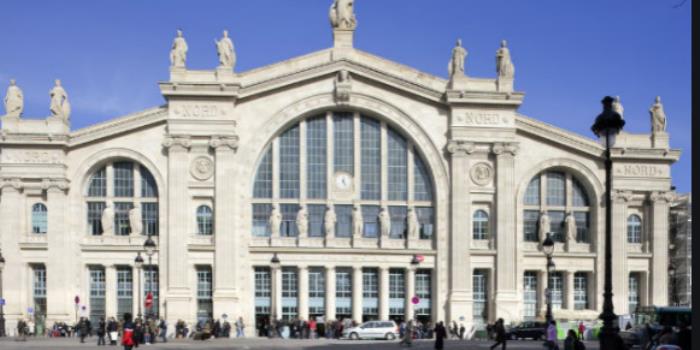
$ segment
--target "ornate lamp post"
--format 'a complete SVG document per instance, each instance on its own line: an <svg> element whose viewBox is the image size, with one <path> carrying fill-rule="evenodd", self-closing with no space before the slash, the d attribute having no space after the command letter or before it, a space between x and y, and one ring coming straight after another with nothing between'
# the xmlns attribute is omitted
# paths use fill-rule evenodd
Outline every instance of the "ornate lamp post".
<svg viewBox="0 0 700 350"><path fill-rule="evenodd" d="M676 269L674 265L670 263L668 270L669 275L671 278L671 295L670 299L672 307L673 306L677 306L678 304L676 296L677 292L676 291Z"/></svg>
<svg viewBox="0 0 700 350"><path fill-rule="evenodd" d="M141 270L143 266L144 261L140 253L139 251L134 261L134 264L137 271L137 292L139 296L139 300L140 300L142 295L141 290L141 280L140 278L141 274ZM141 302L139 302L138 305L138 313L137 317L140 318L142 317L142 309Z"/></svg>
<svg viewBox="0 0 700 350"><path fill-rule="evenodd" d="M152 284L153 280L152 265L152 257L155 252L156 246L155 242L152 239L150 233L147 239L144 244L144 249L148 258L148 270L149 276L147 288L147 294L152 293ZM148 316L152 316L152 304L146 314Z"/></svg>
<svg viewBox="0 0 700 350"><path fill-rule="evenodd" d="M281 267L281 262L276 253L274 253L270 261L271 267L271 277L273 280L272 286L275 286L277 282L275 279L276 270L277 272ZM278 302L274 300L278 298L276 297L274 289L271 294L274 299L273 299L274 303L271 312L272 316L272 320L277 321L277 317L280 317L276 313L277 307L276 303Z"/></svg>
<svg viewBox="0 0 700 350"><path fill-rule="evenodd" d="M605 204L606 210L605 233L605 269L603 310L599 317L603 322L603 326L600 333L600 349L615 349L622 340L619 338L619 327L616 327L612 324L617 317L613 311L612 290L612 250L611 245L612 225L612 202L611 198L612 176L612 162L610 149L614 145L617 134L623 129L625 123L620 114L614 111L612 106L614 99L607 95L602 101L603 107L603 112L596 119L591 129L605 147L605 162L606 184Z"/></svg>
<svg viewBox="0 0 700 350"><path fill-rule="evenodd" d="M0 303L0 337L4 337L6 336L5 329L4 306L4 299ZM0 251L0 299L3 299L3 294L2 274L5 264L5 260Z"/></svg>
<svg viewBox="0 0 700 350"><path fill-rule="evenodd" d="M542 244L542 248L545 255L547 259L547 263L546 267L547 271L547 275L546 310L546 315L545 315L547 326L550 324L553 319L552 312L551 301L551 287L552 289L550 275L555 269L555 265L552 260L552 257L554 249L554 242L551 237L551 233L548 232L546 237Z"/></svg>

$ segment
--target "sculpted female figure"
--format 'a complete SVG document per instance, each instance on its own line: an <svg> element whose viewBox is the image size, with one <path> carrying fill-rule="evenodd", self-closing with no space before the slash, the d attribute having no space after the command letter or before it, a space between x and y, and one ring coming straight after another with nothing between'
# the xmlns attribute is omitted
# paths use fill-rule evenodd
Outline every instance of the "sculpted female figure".
<svg viewBox="0 0 700 350"><path fill-rule="evenodd" d="M324 228L325 234L327 238L331 238L335 236L335 227L337 220L336 215L333 209L333 205L328 205L326 211L324 219Z"/></svg>
<svg viewBox="0 0 700 350"><path fill-rule="evenodd" d="M514 74L514 67L512 63L509 50L506 45L507 45L506 40L502 40L501 46L497 51L496 59L497 63L497 72L499 77L506 78L513 78Z"/></svg>
<svg viewBox="0 0 700 350"><path fill-rule="evenodd" d="M296 221L299 237L307 237L308 233L308 213L305 206L301 205L299 210L297 214Z"/></svg>
<svg viewBox="0 0 700 350"><path fill-rule="evenodd" d="M66 92L61 85L61 81L56 78L54 88L49 92L51 100L50 105L50 111L52 116L59 117L65 120L69 120L70 110L70 105L68 101L68 97Z"/></svg>
<svg viewBox="0 0 700 350"><path fill-rule="evenodd" d="M228 36L228 31L224 29L223 34L223 38L215 42L217 48L217 52L219 59L220 67L234 68L236 60L233 43Z"/></svg>
<svg viewBox="0 0 700 350"><path fill-rule="evenodd" d="M7 90L6 95L4 100L6 113L9 116L14 116L18 117L22 115L23 109L23 94L21 89L16 85L16 81L13 79L10 80L10 85Z"/></svg>
<svg viewBox="0 0 700 350"><path fill-rule="evenodd" d="M361 211L359 206L354 206L352 214L353 226L353 236L356 238L361 238L363 234L363 219Z"/></svg>
<svg viewBox="0 0 700 350"><path fill-rule="evenodd" d="M188 49L188 47L181 30L177 29L177 36L174 40L171 48L170 55L171 67L176 67L185 68L186 56Z"/></svg>
<svg viewBox="0 0 700 350"><path fill-rule="evenodd" d="M273 205L269 220L268 222L270 226L271 236L274 237L279 237L280 235L280 230L281 222L282 218L277 204L273 204Z"/></svg>

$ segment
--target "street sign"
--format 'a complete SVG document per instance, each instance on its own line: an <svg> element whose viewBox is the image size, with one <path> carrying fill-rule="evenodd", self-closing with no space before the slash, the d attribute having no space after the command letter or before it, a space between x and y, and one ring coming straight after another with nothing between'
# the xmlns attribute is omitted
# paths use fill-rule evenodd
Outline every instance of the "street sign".
<svg viewBox="0 0 700 350"><path fill-rule="evenodd" d="M145 306L148 310L149 309L153 306L153 296L151 292L148 292L148 293L145 300Z"/></svg>
<svg viewBox="0 0 700 350"><path fill-rule="evenodd" d="M424 260L424 256L422 255L416 255L416 260L420 263L422 263Z"/></svg>
<svg viewBox="0 0 700 350"><path fill-rule="evenodd" d="M411 303L414 305L418 304L420 301L419 297L418 296L414 296L413 298L412 296Z"/></svg>
<svg viewBox="0 0 700 350"><path fill-rule="evenodd" d="M34 309L32 307L28 307L27 310L28 314L30 314L30 315L34 313Z"/></svg>
<svg viewBox="0 0 700 350"><path fill-rule="evenodd" d="M6 304L6 300L4 298L0 298L0 305L4 306Z"/></svg>
<svg viewBox="0 0 700 350"><path fill-rule="evenodd" d="M79 304L80 300L79 296L77 294L74 299L74 303L77 305Z"/></svg>

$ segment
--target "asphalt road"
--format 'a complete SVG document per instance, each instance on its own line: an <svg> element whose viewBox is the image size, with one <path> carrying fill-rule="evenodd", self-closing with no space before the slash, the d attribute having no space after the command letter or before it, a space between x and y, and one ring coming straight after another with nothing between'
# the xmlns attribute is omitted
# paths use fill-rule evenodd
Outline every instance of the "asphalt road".
<svg viewBox="0 0 700 350"><path fill-rule="evenodd" d="M292 349L315 350L337 349L344 350L370 350L399 349L406 348L400 346L397 341L374 341L362 340L358 341L317 339L313 340L245 338L247 339L213 339L205 341L179 340L172 340L165 344L159 343L152 345L141 345L138 349L172 349L238 349L243 350ZM122 346L96 346L96 338L87 338L85 344L80 344L78 339L72 338L30 338L25 342L19 342L12 338L0 338L0 349L4 350L25 349L90 349L121 350ZM488 341L470 341L448 340L445 344L445 350L489 349L492 342ZM542 341L509 341L506 349L543 349ZM434 340L420 340L414 342L411 349L420 349L425 350L434 349ZM598 342L586 342L586 349L598 349ZM563 349L563 342L559 345Z"/></svg>

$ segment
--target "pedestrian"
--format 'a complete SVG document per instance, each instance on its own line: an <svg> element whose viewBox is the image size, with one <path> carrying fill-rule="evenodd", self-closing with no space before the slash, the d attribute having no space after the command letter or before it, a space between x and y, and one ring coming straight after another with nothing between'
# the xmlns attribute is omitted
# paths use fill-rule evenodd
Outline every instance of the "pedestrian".
<svg viewBox="0 0 700 350"><path fill-rule="evenodd" d="M134 338L134 325L131 321L132 317L130 313L124 313L124 321L122 329L122 345L124 346L124 350L132 350L133 347L138 345L137 344Z"/></svg>
<svg viewBox="0 0 700 350"><path fill-rule="evenodd" d="M309 337L312 339L316 339L317 323L314 317L308 323L309 333Z"/></svg>
<svg viewBox="0 0 700 350"><path fill-rule="evenodd" d="M583 321L580 321L578 327L579 336L580 340L584 340L585 326L583 323Z"/></svg>
<svg viewBox="0 0 700 350"><path fill-rule="evenodd" d="M86 321L85 317L81 317L79 322L78 324L78 328L80 335L80 343L84 343L86 341L84 341L86 337L88 334L88 325Z"/></svg>
<svg viewBox="0 0 700 350"><path fill-rule="evenodd" d="M579 338L575 330L571 329L568 332L567 337L564 342L564 350L585 350L585 346Z"/></svg>
<svg viewBox="0 0 700 350"><path fill-rule="evenodd" d="M160 331L160 333L159 333L163 343L166 343L167 341L166 334L167 336L167 324L165 320L161 318L158 326Z"/></svg>
<svg viewBox="0 0 700 350"><path fill-rule="evenodd" d="M412 345L414 327L413 324L413 320L409 320L406 325L404 336L399 344L401 346L405 345L411 347Z"/></svg>
<svg viewBox="0 0 700 350"><path fill-rule="evenodd" d="M17 341L26 341L26 324L24 320L20 318L18 321L17 326L18 336Z"/></svg>
<svg viewBox="0 0 700 350"><path fill-rule="evenodd" d="M459 335L459 340L464 339L465 330L466 330L463 324L461 323L460 322Z"/></svg>
<svg viewBox="0 0 700 350"><path fill-rule="evenodd" d="M235 324L236 328L236 337L245 337L244 329L245 327L242 317L239 317L236 322Z"/></svg>
<svg viewBox="0 0 700 350"><path fill-rule="evenodd" d="M556 321L552 320L548 327L547 328L546 332L547 344L549 350L559 350L557 336L557 332Z"/></svg>
<svg viewBox="0 0 700 350"><path fill-rule="evenodd" d="M100 319L97 326L97 330L96 332L98 339L97 345L105 345L105 340L106 326L105 322L104 317L100 317Z"/></svg>
<svg viewBox="0 0 700 350"><path fill-rule="evenodd" d="M498 346L499 345L501 345L501 349L504 350L506 349L506 337L504 325L504 320L500 317L496 322L493 328L495 335L495 339L496 343L491 346L490 349L492 350Z"/></svg>
<svg viewBox="0 0 700 350"><path fill-rule="evenodd" d="M444 349L444 338L447 337L447 333L442 321L441 321L436 324L434 331L435 333L435 348L436 350L440 350Z"/></svg>
<svg viewBox="0 0 700 350"><path fill-rule="evenodd" d="M117 345L117 341L119 328L117 323L114 317L110 317L110 319L108 323L107 324L107 330L110 342L110 345Z"/></svg>

